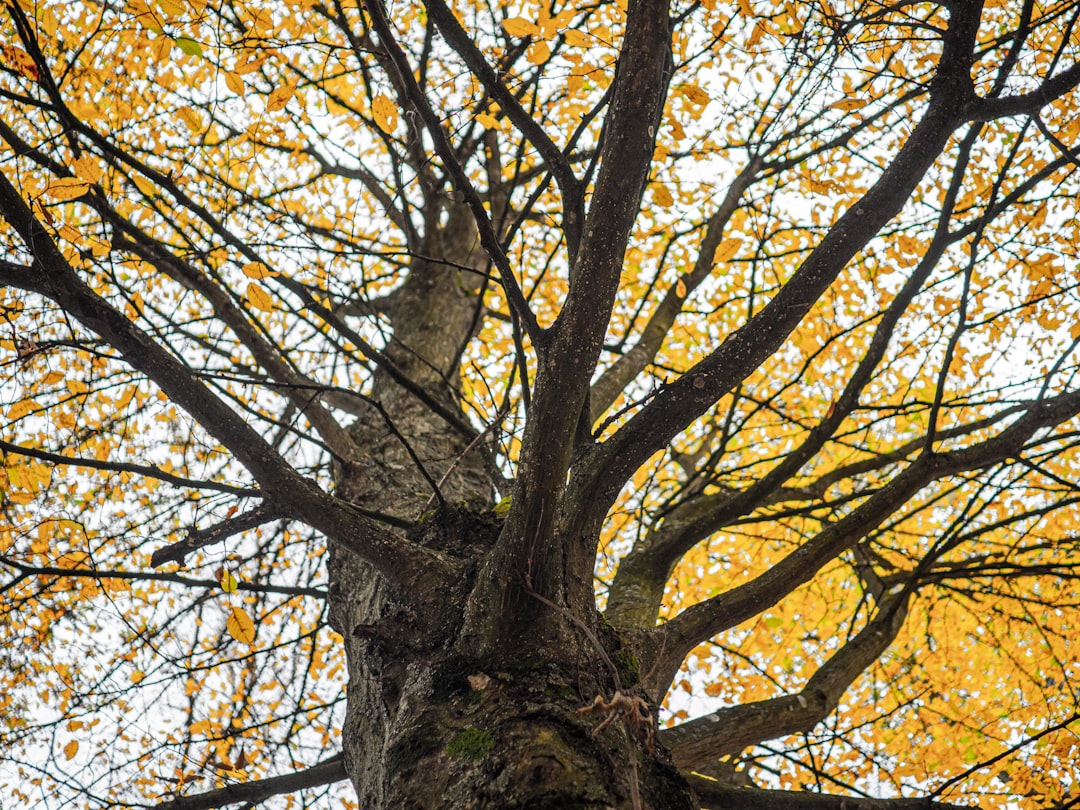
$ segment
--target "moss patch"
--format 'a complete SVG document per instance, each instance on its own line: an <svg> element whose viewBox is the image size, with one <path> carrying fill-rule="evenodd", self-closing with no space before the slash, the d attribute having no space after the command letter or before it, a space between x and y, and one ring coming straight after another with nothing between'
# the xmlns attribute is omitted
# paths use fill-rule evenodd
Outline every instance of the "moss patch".
<svg viewBox="0 0 1080 810"><path fill-rule="evenodd" d="M625 649L619 649L614 656L614 662L624 683L624 687L636 684L640 679L640 672L639 663L636 657L631 653Z"/></svg>
<svg viewBox="0 0 1080 810"><path fill-rule="evenodd" d="M483 758L491 749L494 745L494 737L489 733L473 727L467 727L456 734L446 746L445 751L448 756L478 761Z"/></svg>

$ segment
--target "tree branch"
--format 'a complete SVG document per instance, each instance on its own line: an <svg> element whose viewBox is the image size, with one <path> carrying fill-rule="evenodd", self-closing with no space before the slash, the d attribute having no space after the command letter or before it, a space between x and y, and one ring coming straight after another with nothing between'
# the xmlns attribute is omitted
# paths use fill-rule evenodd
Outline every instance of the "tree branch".
<svg viewBox="0 0 1080 810"><path fill-rule="evenodd" d="M732 786L692 773L684 775L701 802L702 810L794 810L969 810L964 807L935 801L928 798L913 798L879 799L813 793L806 791L773 790Z"/></svg>
<svg viewBox="0 0 1080 810"><path fill-rule="evenodd" d="M217 491L244 497L263 498L265 493L257 489L230 485L218 482L187 478L166 472L155 466L118 462L101 461L83 457L68 456L23 446L0 440L0 451L34 458L61 466L66 465L115 472L127 472L163 481L179 487Z"/></svg>
<svg viewBox="0 0 1080 810"><path fill-rule="evenodd" d="M895 595L887 596L878 604L878 615L819 668L799 693L725 708L660 732L661 740L670 750L676 766L684 770L705 769L725 755L738 753L748 746L767 740L810 731L836 708L842 695L858 677L882 655L896 637L907 615L908 592L902 591Z"/></svg>
<svg viewBox="0 0 1080 810"><path fill-rule="evenodd" d="M172 573L140 571L106 570L29 565L0 554L0 564L6 565L20 572L19 579L29 576L54 576L58 578L87 578L97 580L107 580L169 582L193 588L216 590L221 589L221 581L195 579ZM254 593L273 593L294 596L304 596L326 599L327 592L321 588L284 586L238 581L236 587L238 591ZM13 583L8 581L0 590L10 587Z"/></svg>
<svg viewBox="0 0 1080 810"><path fill-rule="evenodd" d="M177 799L154 806L155 810L211 810L231 804L246 802L250 806L261 802L273 796L302 790L342 781L348 778L341 754L305 770L256 781L233 784L217 790Z"/></svg>
<svg viewBox="0 0 1080 810"><path fill-rule="evenodd" d="M590 394L590 423L594 424L615 401L630 382L655 358L677 317L687 296L709 277L714 267L713 258L721 241L725 227L736 210L742 195L755 179L762 164L760 158L754 158L733 181L719 207L708 220L694 267L680 279L685 289L680 292L678 284L671 286L651 316L634 346L607 369L593 385Z"/></svg>
<svg viewBox="0 0 1080 810"><path fill-rule="evenodd" d="M1058 424L1080 412L1080 391L1073 391L1035 404L1021 417L995 437L968 447L943 454L925 453L848 515L823 529L819 534L753 580L688 608L666 624L652 631L657 649L662 651L650 688L656 693L663 694L685 655L699 643L758 614L813 577L823 565L859 541L931 481L968 470L985 467L1020 455L1026 442L1036 430Z"/></svg>
<svg viewBox="0 0 1080 810"><path fill-rule="evenodd" d="M477 77L505 115L537 150L558 182L563 198L563 217L562 226L572 257L580 240L583 216L583 200L579 181L572 171L567 157L551 139L545 131L520 104L516 96L511 93L474 43L472 36L466 32L443 0L425 0L425 5L431 18L448 44L462 57L471 72Z"/></svg>
<svg viewBox="0 0 1080 810"><path fill-rule="evenodd" d="M188 412L244 465L285 516L302 520L373 564L406 594L416 592L417 584L424 581L442 582L454 575L458 566L445 554L422 547L386 533L346 503L322 491L318 485L298 473L263 437L204 384L189 368L86 285L63 256L45 227L40 223L6 176L0 173L0 212L17 232L33 257L34 289L57 303L64 311L110 343L128 364L151 379L172 401Z"/></svg>
<svg viewBox="0 0 1080 810"><path fill-rule="evenodd" d="M676 381L661 388L656 397L605 443L597 447L577 466L572 485L575 502L592 505L592 521L598 525L627 480L646 461L753 372L779 348L851 259L900 211L925 174L944 149L955 128L968 118L974 94L970 72L972 48L978 26L978 8L954 8L937 74L932 84L930 105L903 147L875 184L840 217L794 275L758 313L710 354Z"/></svg>
<svg viewBox="0 0 1080 810"><path fill-rule="evenodd" d="M395 39L386 16L381 0L365 0L363 6L367 11L380 42L388 54L402 86L418 113L433 142L435 150L452 179L454 188L463 194L479 232L480 242L498 271L502 286L510 304L523 323L526 331L535 346L543 345L544 339L543 332L522 293L497 234L478 193L455 155L441 123L414 77L408 58Z"/></svg>
<svg viewBox="0 0 1080 810"><path fill-rule="evenodd" d="M176 562L182 564L186 555L200 548L223 541L232 536L280 518L281 514L275 509L264 504L238 516L223 521L206 529L194 529L189 531L184 539L161 548L154 552L151 558L151 566L158 567L169 562Z"/></svg>

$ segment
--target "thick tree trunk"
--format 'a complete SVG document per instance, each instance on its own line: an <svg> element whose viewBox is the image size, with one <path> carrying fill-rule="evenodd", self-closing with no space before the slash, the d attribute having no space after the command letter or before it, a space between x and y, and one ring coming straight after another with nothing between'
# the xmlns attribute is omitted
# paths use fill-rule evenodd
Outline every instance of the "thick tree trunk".
<svg viewBox="0 0 1080 810"><path fill-rule="evenodd" d="M491 579L478 576L504 526L491 510L494 488L480 451L417 398L380 371L373 382L369 404L349 430L361 449L361 459L336 470L337 492L352 502L414 526L409 538L469 562L464 577L437 593L396 593L374 569L342 549L331 547L330 620L344 638L349 668L348 706L343 735L345 765L364 808L691 808L689 788L653 743L655 711L629 698L637 682L633 656L610 631L598 630L595 609L577 617L530 592L527 577L507 571L505 583L515 586L491 596ZM394 338L387 352L400 370L442 405L460 414L457 372L460 350L474 329L478 278L451 268L484 266L466 210L453 206L440 233L417 253L445 258L448 264L418 260L389 306ZM524 611L551 612L544 624L557 632L529 634L507 645L499 632L500 618ZM608 704L621 686L629 690L620 703L626 715L600 708L578 713L601 697ZM592 733L614 712L616 716L599 735ZM475 616L478 595L484 616Z"/></svg>
<svg viewBox="0 0 1080 810"><path fill-rule="evenodd" d="M406 606L381 589L380 621L353 628L346 640L350 662L349 713L345 728L346 766L365 808L500 808L521 807L582 808L687 808L693 806L685 783L652 745L651 716L640 726L624 723L620 714L599 734L592 733L609 715L602 709L582 714L579 709L615 695L615 678L583 632L577 645L540 649L525 638L517 649L477 658L461 656L457 642L469 582L456 592L429 595ZM495 538L498 525L474 514L443 512L429 518L425 539L469 543ZM621 682L631 683L632 666L623 669ZM538 602L537 610L551 609Z"/></svg>

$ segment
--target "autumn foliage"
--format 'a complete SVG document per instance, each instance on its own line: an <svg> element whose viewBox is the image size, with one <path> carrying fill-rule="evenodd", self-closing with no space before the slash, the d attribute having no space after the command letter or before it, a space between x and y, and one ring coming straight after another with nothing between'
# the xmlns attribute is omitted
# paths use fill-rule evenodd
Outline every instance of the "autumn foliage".
<svg viewBox="0 0 1080 810"><path fill-rule="evenodd" d="M352 613L360 576L337 574L329 558L365 560L420 615L440 592L462 596L460 653L502 662L467 672L474 697L509 688L514 639L536 636L538 657L572 637L614 683L570 695L568 706L632 706L628 715L584 713L579 721L632 750L620 806L641 806L656 761L680 770L704 807L756 807L830 794L883 801L869 806L1070 807L1080 794L1080 578L1080 265L1080 2L747 0L486 3L442 0L127 0L126 4L7 0L0 22L0 801L3 807L148 807L195 795L218 807L247 785L272 806L337 807L357 799L337 756L354 717L363 646L391 643ZM431 754L481 764L492 748L478 719ZM658 734L636 728L639 705Z"/></svg>

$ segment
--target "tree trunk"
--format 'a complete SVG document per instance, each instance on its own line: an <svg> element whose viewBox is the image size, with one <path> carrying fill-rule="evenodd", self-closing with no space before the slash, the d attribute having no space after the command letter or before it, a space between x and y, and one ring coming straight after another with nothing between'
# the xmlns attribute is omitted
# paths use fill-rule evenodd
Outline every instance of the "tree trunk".
<svg viewBox="0 0 1080 810"><path fill-rule="evenodd" d="M331 547L330 619L344 639L349 668L348 707L343 732L344 760L363 808L634 808L691 808L688 786L654 744L655 709L630 698L637 684L633 656L610 630L600 630L594 607L581 617L529 591L529 583L507 573L514 601L482 593L485 616L468 618L466 608L482 580L477 574L504 527L492 510L494 488L482 452L382 370L374 377L370 397L350 431L362 452L358 461L338 465L336 492L355 504L412 525L408 539L467 560L466 573L453 586L436 593L396 593L374 569L341 548ZM475 328L478 278L454 268L483 267L486 259L476 246L471 218L463 206L454 206L436 238L427 238L405 284L392 295L389 311L394 336L387 352L398 369L446 408L460 414L457 372L460 350ZM498 627L501 614L550 611L545 624L557 632L529 634L508 646L485 628ZM626 715L592 706L598 697L608 704L622 686ZM613 713L617 714L600 734L593 733Z"/></svg>
<svg viewBox="0 0 1080 810"><path fill-rule="evenodd" d="M362 807L475 808L541 807L564 808L691 808L687 786L652 743L654 711L639 726L624 723L620 714L598 735L593 731L609 717L607 711L578 712L599 697L614 697L616 679L603 656L624 663L617 680L624 685L634 685L633 658L624 651L620 657L615 638L600 642L613 651L598 655L588 636L578 628L575 645L539 646L524 638L515 650L493 650L487 655L462 656L458 642L471 578L453 593L425 594L406 605L371 579L357 583L352 595L355 605L365 598L382 612L376 622L355 625L345 634L350 664L349 709L344 731L346 767L358 791ZM500 527L493 516L443 509L425 521L425 542L481 545L493 541ZM552 609L538 601L537 610Z"/></svg>

